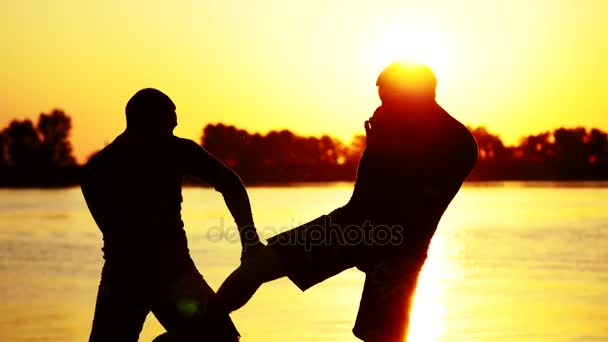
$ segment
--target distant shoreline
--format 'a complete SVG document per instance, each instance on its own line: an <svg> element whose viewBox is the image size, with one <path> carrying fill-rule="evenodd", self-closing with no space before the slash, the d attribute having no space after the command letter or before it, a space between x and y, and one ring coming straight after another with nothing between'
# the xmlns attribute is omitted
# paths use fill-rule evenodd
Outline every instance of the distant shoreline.
<svg viewBox="0 0 608 342"><path fill-rule="evenodd" d="M272 131L264 135L220 123L206 125L203 129L200 145L236 172L248 186L294 186L342 182L354 183L359 162L366 145L366 136L355 136L350 144L345 144L330 136L312 137L299 136L288 130ZM534 181L561 182L599 181L608 180L608 134L596 128L588 129L583 127L567 128L563 127L523 138L519 146L505 146L497 135L490 133L483 127L469 128L477 143L479 153L477 163L468 178L468 182ZM37 124L29 120L14 120L0 133L0 188L64 188L78 185L83 166L74 158L70 140L71 118L61 110L54 110L48 114L41 113ZM192 185L191 180L185 178L184 185Z"/></svg>

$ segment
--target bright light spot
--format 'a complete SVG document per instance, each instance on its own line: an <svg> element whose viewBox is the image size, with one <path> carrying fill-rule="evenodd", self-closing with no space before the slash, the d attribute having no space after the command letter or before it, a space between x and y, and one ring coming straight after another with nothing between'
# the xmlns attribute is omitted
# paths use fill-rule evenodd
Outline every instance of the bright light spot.
<svg viewBox="0 0 608 342"><path fill-rule="evenodd" d="M377 70L381 70L394 61L407 61L417 63L425 64L432 68L436 74L442 74L448 70L450 65L453 64L453 53L446 35L441 32L438 27L433 27L429 21L407 19L397 25L388 26L379 31L376 40L375 47L373 53L373 65Z"/></svg>
<svg viewBox="0 0 608 342"><path fill-rule="evenodd" d="M425 264L419 276L415 296L410 314L410 321L407 342L434 342L439 341L443 332L444 317L447 312L442 302L442 280L444 273L448 271L444 266L444 261L445 255L443 255L445 241L440 236L436 235L429 250L429 255Z"/></svg>

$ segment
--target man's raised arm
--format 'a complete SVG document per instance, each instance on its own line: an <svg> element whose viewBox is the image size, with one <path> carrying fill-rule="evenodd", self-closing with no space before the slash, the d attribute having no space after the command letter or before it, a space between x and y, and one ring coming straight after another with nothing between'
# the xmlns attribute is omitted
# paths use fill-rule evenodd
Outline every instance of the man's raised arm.
<svg viewBox="0 0 608 342"><path fill-rule="evenodd" d="M249 198L245 187L239 176L235 172L193 141L185 139L180 139L181 151L184 152L182 156L185 167L186 174L194 177L210 184L219 192L223 195L226 204L237 226L239 233L242 246L244 252L251 248L260 244L259 238L255 228Z"/></svg>

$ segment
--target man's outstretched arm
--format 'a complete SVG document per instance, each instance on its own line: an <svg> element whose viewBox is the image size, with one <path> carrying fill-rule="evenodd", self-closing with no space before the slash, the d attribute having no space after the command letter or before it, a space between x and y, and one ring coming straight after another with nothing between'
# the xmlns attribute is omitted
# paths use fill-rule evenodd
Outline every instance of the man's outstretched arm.
<svg viewBox="0 0 608 342"><path fill-rule="evenodd" d="M250 202L246 189L241 179L235 172L193 141L181 139L182 144L186 152L184 158L187 174L206 182L213 186L216 190L222 194L225 202L237 226L244 253L253 248L257 247L261 244L256 230L254 224Z"/></svg>

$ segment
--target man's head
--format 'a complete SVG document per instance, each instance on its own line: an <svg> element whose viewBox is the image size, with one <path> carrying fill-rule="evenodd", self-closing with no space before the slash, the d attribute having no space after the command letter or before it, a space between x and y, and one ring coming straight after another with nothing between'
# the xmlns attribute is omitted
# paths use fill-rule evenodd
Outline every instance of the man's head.
<svg viewBox="0 0 608 342"><path fill-rule="evenodd" d="M426 105L435 101L435 93L437 80L432 70L427 65L401 62L396 62L391 64L381 72L377 80L378 92L383 106L396 108L420 105Z"/></svg>
<svg viewBox="0 0 608 342"><path fill-rule="evenodd" d="M176 107L170 98L159 90L147 88L139 91L131 97L127 104L125 109L127 125L127 130L137 132L152 134L162 134L171 133L177 124Z"/></svg>

